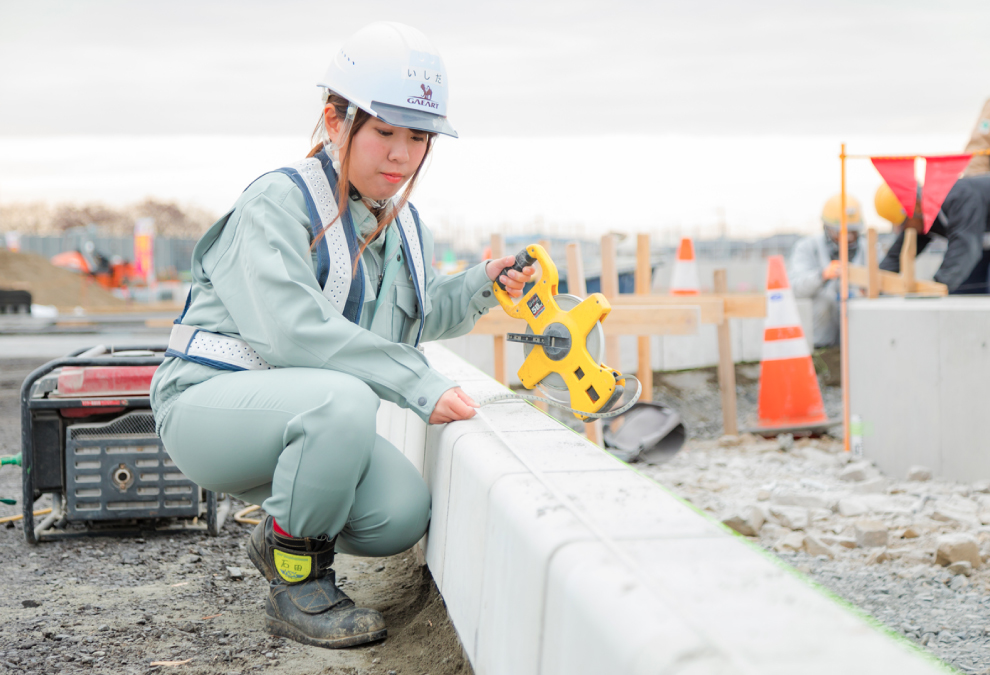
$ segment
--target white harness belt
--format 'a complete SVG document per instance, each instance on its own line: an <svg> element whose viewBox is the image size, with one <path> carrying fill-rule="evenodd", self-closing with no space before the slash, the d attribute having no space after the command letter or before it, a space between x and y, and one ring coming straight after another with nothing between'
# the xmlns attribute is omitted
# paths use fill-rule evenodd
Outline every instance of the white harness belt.
<svg viewBox="0 0 990 675"><path fill-rule="evenodd" d="M169 338L168 351L175 352L204 361L222 364L240 370L266 370L276 368L269 364L246 342L240 339L181 324L174 324Z"/></svg>

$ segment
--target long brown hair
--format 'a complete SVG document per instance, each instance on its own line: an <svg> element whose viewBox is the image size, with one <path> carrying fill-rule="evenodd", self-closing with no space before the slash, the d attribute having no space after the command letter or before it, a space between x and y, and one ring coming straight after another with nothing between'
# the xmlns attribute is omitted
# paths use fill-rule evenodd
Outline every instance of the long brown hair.
<svg viewBox="0 0 990 675"><path fill-rule="evenodd" d="M311 251L333 224L342 218L345 208L349 207L348 200L353 189L349 179L349 163L351 148L350 142L361 128L371 119L371 115L362 109L358 108L350 129L347 143L340 161L340 167L337 179L337 191L338 213L334 220L324 225L323 229L314 239L311 245ZM398 214L408 201L432 148L437 134L430 132L421 132L427 134L427 149L422 160L401 194L399 202L393 206L391 201L385 208L371 210L377 220L377 226L373 233L366 237L357 255L358 260L362 255L365 249ZM349 102L344 98L331 92L326 105L332 105L338 120L342 122L346 119ZM325 125L324 116L322 113L311 138L315 145L306 157L313 157L324 148L323 138Z"/></svg>

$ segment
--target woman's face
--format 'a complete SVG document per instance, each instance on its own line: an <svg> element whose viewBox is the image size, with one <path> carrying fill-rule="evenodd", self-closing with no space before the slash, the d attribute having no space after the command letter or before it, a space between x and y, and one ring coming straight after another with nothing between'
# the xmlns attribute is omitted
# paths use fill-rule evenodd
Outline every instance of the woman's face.
<svg viewBox="0 0 990 675"><path fill-rule="evenodd" d="M370 118L349 141L351 146L348 172L349 180L362 196L376 200L386 199L395 196L412 176L423 161L428 145L428 135L424 132L389 125L375 118ZM330 128L332 140L336 140L334 130Z"/></svg>

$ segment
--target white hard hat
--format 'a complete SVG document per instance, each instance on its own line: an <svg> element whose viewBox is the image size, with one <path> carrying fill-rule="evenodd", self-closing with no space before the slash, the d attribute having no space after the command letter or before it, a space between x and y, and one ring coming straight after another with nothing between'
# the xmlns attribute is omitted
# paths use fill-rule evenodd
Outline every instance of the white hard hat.
<svg viewBox="0 0 990 675"><path fill-rule="evenodd" d="M458 137L446 118L448 89L446 70L441 57L427 37L417 29L397 22L376 22L361 29L347 40L335 57L319 86L330 90L390 125Z"/></svg>

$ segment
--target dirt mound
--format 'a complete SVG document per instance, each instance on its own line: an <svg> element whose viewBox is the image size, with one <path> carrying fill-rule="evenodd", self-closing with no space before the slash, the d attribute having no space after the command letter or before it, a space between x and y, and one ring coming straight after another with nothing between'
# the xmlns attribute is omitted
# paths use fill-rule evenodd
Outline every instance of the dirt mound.
<svg viewBox="0 0 990 675"><path fill-rule="evenodd" d="M118 208L99 203L49 205L42 203L12 204L0 205L0 231L16 231L28 235L59 235L71 228L93 224L99 227L103 233L114 236L128 236L133 234L135 221L139 218L149 217L154 219L157 236L177 238L198 238L216 219L214 214L198 208L148 198L140 202Z"/></svg>
<svg viewBox="0 0 990 675"><path fill-rule="evenodd" d="M0 249L0 287L24 289L32 293L32 303L62 307L88 306L101 307L124 306L125 302L117 298L93 281L80 274L54 266L41 256L25 253L15 253L5 249Z"/></svg>

